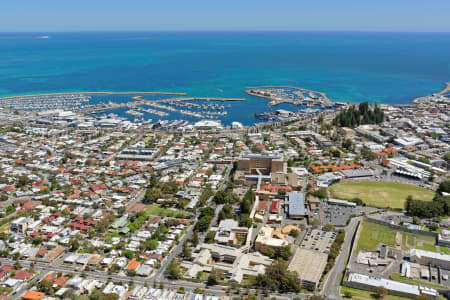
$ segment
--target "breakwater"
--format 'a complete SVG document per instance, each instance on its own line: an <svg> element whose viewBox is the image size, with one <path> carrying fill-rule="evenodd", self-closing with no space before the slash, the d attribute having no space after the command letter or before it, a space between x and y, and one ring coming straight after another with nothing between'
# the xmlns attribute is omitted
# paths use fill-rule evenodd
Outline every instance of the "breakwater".
<svg viewBox="0 0 450 300"><path fill-rule="evenodd" d="M450 82L446 82L445 85L444 89L439 92L432 94L432 95L415 98L412 102L416 104L420 103L424 103L428 100L434 100L431 98L438 96L436 97L442 96L448 92L450 92Z"/></svg>

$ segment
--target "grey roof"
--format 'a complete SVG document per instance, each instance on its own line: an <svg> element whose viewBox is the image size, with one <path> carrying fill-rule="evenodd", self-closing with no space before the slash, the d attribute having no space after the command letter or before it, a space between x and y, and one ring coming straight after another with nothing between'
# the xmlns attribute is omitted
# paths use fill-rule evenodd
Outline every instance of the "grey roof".
<svg viewBox="0 0 450 300"><path fill-rule="evenodd" d="M305 206L304 197L303 193L299 192L291 192L288 194L289 198L289 205L288 203L289 209L289 215L306 215L306 211Z"/></svg>

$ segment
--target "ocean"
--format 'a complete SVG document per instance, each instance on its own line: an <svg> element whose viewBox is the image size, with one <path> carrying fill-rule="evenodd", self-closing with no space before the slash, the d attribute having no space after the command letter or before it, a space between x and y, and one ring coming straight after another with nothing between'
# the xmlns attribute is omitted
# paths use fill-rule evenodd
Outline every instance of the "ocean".
<svg viewBox="0 0 450 300"><path fill-rule="evenodd" d="M249 96L244 93L246 87L264 85L290 85L327 93L330 99L337 101L355 102L368 101L372 103L407 104L417 97L427 95L442 89L446 81L450 81L450 33L380 33L294 32L113 32L107 33L48 33L0 34L0 97L13 95L81 91L152 91L185 92L190 96L209 97L245 97L246 102L232 104L227 116L222 119L225 125L236 119L247 125L255 122L254 113L283 108L295 110L300 108L288 105L272 108L267 107L267 100ZM114 101L121 97L109 96L92 98ZM48 38L35 38L39 36L48 36Z"/></svg>

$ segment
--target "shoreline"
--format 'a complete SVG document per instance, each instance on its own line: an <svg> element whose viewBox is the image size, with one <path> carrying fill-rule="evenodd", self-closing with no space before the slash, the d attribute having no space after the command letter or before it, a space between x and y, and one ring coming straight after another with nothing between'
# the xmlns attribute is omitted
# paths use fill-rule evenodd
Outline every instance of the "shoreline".
<svg viewBox="0 0 450 300"><path fill-rule="evenodd" d="M445 85L444 89L439 92L424 96L418 97L412 100L412 103L417 104L419 103L419 100L425 97L428 97L432 95L442 95L448 92L450 92L450 81L448 82L446 82Z"/></svg>
<svg viewBox="0 0 450 300"><path fill-rule="evenodd" d="M139 94L148 95L167 95L182 96L186 96L187 94L188 93L180 92L140 92L136 91L124 92L114 92L99 91L95 92L64 92L56 93L34 94L20 95L14 96L10 96L0 97L0 100L9 99L14 99L26 97L31 97L54 96L72 95L76 94L81 95L81 94L92 95L135 95Z"/></svg>

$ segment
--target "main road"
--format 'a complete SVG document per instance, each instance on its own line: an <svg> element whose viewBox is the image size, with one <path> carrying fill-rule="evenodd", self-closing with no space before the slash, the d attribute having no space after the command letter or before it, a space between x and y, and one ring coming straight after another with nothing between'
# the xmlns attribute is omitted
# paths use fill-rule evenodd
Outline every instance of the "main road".
<svg viewBox="0 0 450 300"><path fill-rule="evenodd" d="M334 266L328 275L325 280L324 287L321 293L328 299L341 299L339 294L339 290L341 283L343 272L346 267L346 261L349 256L350 258L350 252L354 235L355 235L357 227L361 220L361 216L356 218L351 219L350 224L344 229L346 234L344 242L342 246L341 251L336 260Z"/></svg>
<svg viewBox="0 0 450 300"><path fill-rule="evenodd" d="M115 274L111 275L101 271L83 271L77 268L68 266L56 266L49 263L39 262L35 262L34 269L38 274L29 282L12 295L12 298L16 299L20 296L34 283L42 280L47 273L52 272L70 273L75 275L82 276L91 279L95 279L104 282L111 280L114 282L128 283L132 282L136 284L152 286L156 282L155 278L132 277L125 275L119 275ZM227 287L221 286L208 286L203 283L198 283L186 281L172 280L163 279L158 281L159 284L163 284L164 288L177 290L182 286L186 292L193 292L196 288L204 290L207 295L225 296L227 293ZM285 300L296 298L301 298L305 299L308 295L304 294L283 294L273 293L269 296ZM17 261L9 259L1 258L0 261L3 265L14 265ZM26 260L19 260L20 265L26 268L30 267L31 262ZM256 294L256 290L249 290L249 294Z"/></svg>

